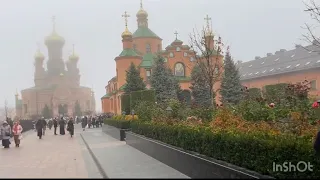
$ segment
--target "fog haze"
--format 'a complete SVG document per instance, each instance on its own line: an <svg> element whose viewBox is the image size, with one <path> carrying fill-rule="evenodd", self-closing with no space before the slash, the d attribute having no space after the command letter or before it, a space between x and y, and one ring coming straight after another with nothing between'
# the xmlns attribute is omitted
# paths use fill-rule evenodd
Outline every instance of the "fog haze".
<svg viewBox="0 0 320 180"><path fill-rule="evenodd" d="M122 49L121 34L124 30L124 20L121 15L126 11L131 15L128 26L132 33L137 29L136 14L139 9L139 0L47 0L43 1L37 0L18 0L14 1L2 1L0 8L0 79L2 86L0 93L0 107L7 98L9 106L14 106L14 95L17 91L34 86L33 76L34 72L34 55L39 42L41 51L47 56L47 50L43 39L52 32L52 16L56 16L56 29L59 35L65 38L64 53L63 57L66 61L72 50L72 44L75 44L75 51L80 57L78 64L81 76L81 82L83 86L93 87L96 97L96 106L99 111L101 107L100 99L105 93L105 85L116 74L114 58L119 55ZM163 39L164 48L175 39L174 30L179 32L178 38L188 45L189 35L196 26L199 30L204 24L204 17L208 14L212 19L212 26L216 34L220 35L225 44L230 46L232 56L237 60L247 61L252 59L256 56L264 56L269 52L273 53L280 49L289 49L294 48L295 43L306 44L300 40L306 31L300 27L310 20L310 16L304 12L305 7L302 0L177 0L143 0L144 8L149 13L149 28Z"/></svg>

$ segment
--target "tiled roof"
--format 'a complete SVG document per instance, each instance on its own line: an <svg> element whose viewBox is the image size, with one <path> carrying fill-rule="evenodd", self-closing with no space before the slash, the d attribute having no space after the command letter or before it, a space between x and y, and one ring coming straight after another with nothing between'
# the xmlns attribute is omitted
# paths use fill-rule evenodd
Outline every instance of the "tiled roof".
<svg viewBox="0 0 320 180"><path fill-rule="evenodd" d="M157 56L151 53L146 53L143 57L143 59L140 65L139 65L140 67L151 68L151 67L153 64L154 60L156 57Z"/></svg>
<svg viewBox="0 0 320 180"><path fill-rule="evenodd" d="M146 37L144 38L149 37L153 37L161 39L162 38L160 38L151 30L147 27L138 27L138 28L133 34L133 38Z"/></svg>
<svg viewBox="0 0 320 180"><path fill-rule="evenodd" d="M296 48L288 51L284 50L280 50L273 54L268 53L268 55L262 58L256 57L256 59L251 61L239 63L237 64L241 76L241 80L247 80L267 76L286 73L299 71L314 68L320 67L320 50L318 46L312 45L304 47L300 46L296 46Z"/></svg>

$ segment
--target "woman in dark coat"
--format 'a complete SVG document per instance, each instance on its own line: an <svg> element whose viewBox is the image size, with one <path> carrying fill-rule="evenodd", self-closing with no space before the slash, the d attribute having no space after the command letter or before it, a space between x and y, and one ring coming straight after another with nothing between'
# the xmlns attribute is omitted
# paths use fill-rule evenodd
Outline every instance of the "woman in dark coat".
<svg viewBox="0 0 320 180"><path fill-rule="evenodd" d="M74 134L74 123L73 118L70 118L67 124L67 129L69 132L71 136L72 138Z"/></svg>
<svg viewBox="0 0 320 180"><path fill-rule="evenodd" d="M42 133L43 129L43 124L42 119L40 119L36 122L35 126L37 131L37 135L39 138L40 140L42 138L43 132Z"/></svg>
<svg viewBox="0 0 320 180"><path fill-rule="evenodd" d="M65 135L65 121L62 116L60 122L59 120L60 130L60 135Z"/></svg>
<svg viewBox="0 0 320 180"><path fill-rule="evenodd" d="M85 128L87 124L87 120L85 116L84 118L83 116L81 124L83 129L84 132L85 130Z"/></svg>

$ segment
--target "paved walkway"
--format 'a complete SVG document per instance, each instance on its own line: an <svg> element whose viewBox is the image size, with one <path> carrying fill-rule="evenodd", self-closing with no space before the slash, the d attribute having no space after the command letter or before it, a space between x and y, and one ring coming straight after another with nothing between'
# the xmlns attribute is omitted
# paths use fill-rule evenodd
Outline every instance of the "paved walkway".
<svg viewBox="0 0 320 180"><path fill-rule="evenodd" d="M93 129L88 129L83 132L79 125L76 125L75 136L72 138L67 134L63 136L59 135L53 135L53 130L47 130L45 136L40 140L36 137L36 132L32 131L26 132L19 148L16 148L13 141L9 149L0 148L0 178L100 178L104 177L113 178L189 178L183 174L160 162L122 142L113 138L102 132L101 128ZM95 163L93 156L99 161ZM87 149L86 143L90 147Z"/></svg>

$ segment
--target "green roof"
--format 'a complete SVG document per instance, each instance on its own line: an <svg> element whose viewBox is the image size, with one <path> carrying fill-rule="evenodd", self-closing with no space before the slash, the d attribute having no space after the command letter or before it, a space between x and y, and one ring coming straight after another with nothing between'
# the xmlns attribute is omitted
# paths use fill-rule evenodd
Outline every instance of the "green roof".
<svg viewBox="0 0 320 180"><path fill-rule="evenodd" d="M124 89L126 86L126 84L122 85L119 89L120 91L124 90Z"/></svg>
<svg viewBox="0 0 320 180"><path fill-rule="evenodd" d="M191 81L191 77L187 77L175 76L179 82L184 81Z"/></svg>
<svg viewBox="0 0 320 180"><path fill-rule="evenodd" d="M154 59L156 56L154 54L150 53L146 53L143 57L143 59L140 65L140 67L151 67L153 63Z"/></svg>
<svg viewBox="0 0 320 180"><path fill-rule="evenodd" d="M133 34L133 38L146 37L153 37L161 39L159 37L147 27L138 27L138 28Z"/></svg>
<svg viewBox="0 0 320 180"><path fill-rule="evenodd" d="M178 39L174 39L176 40L172 42L175 43L182 43L184 42Z"/></svg>
<svg viewBox="0 0 320 180"><path fill-rule="evenodd" d="M120 53L119 57L132 56L139 56L137 52L135 50L131 49L125 49Z"/></svg>
<svg viewBox="0 0 320 180"><path fill-rule="evenodd" d="M103 99L111 97L111 95L112 94L108 93L106 94L102 97L100 98Z"/></svg>

